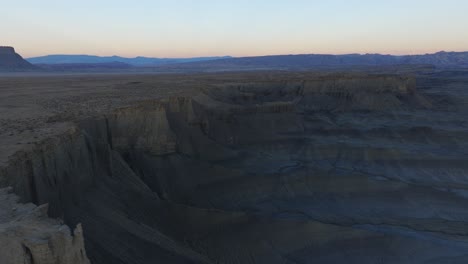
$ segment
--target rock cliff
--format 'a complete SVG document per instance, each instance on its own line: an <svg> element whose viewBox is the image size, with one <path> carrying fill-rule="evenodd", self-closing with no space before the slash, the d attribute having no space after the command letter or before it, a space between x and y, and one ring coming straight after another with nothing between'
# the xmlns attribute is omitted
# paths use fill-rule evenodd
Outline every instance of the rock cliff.
<svg viewBox="0 0 468 264"><path fill-rule="evenodd" d="M72 231L58 219L54 219L48 218L47 212L48 208L47 203L38 207L32 204L20 204L16 195L10 193L10 189L0 189L0 259L2 264L16 264L20 263L29 264L47 264L51 263L82 264L90 264L85 252L83 235L81 225L79 225Z"/></svg>
<svg viewBox="0 0 468 264"><path fill-rule="evenodd" d="M417 89L415 78L387 75L345 75L292 78L285 80L250 80L214 81L195 96L179 96L157 100L147 100L97 116L77 120L67 132L39 143L30 150L17 153L0 173L1 186L11 186L24 202L49 205L49 216L62 218L69 227L82 224L86 251L92 263L336 263L464 263L468 258L466 196L468 168L466 164L467 135L464 129L464 103L454 110L443 108L457 101L442 102L434 95ZM79 226L70 244L65 257L74 263L81 245ZM18 251L21 258L28 250Z"/></svg>

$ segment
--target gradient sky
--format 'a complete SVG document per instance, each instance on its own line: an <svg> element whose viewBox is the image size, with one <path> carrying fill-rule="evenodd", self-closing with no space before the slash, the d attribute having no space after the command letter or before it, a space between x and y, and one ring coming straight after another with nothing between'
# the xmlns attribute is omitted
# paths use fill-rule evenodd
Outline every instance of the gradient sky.
<svg viewBox="0 0 468 264"><path fill-rule="evenodd" d="M222 55L243 56L278 54L326 53L342 54L351 53L414 54L441 51L457 51L468 50L468 0L279 0L88 0L0 0L0 45L11 45L25 57L53 54L83 54L132 56L183 57Z"/></svg>

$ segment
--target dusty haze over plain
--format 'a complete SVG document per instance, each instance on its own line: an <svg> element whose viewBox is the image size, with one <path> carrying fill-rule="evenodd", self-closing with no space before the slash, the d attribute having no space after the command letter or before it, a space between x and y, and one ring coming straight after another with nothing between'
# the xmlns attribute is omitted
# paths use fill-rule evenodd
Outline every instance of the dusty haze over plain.
<svg viewBox="0 0 468 264"><path fill-rule="evenodd" d="M468 47L467 15L468 2L461 0L368 1L344 1L340 0L322 1L280 1L276 0L202 1L187 0L173 1L126 1L122 0L112 1L60 1L48 0L42 1L25 0L21 1L2 1L0 13L0 30L2 34L2 45L13 45L25 58L50 54L83 54L133 56L179 57L226 55L239 56L251 56L273 54L327 53L339 54L352 53L418 54L443 50L450 51L463 51Z"/></svg>

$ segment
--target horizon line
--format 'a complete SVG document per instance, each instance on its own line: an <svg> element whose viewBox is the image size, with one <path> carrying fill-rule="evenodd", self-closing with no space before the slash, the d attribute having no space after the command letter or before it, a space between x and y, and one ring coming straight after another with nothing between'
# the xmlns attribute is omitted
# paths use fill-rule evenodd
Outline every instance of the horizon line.
<svg viewBox="0 0 468 264"><path fill-rule="evenodd" d="M281 56L289 56L312 55L328 55L332 56L355 55L371 55L394 56L414 56L431 55L441 53L463 53L468 52L468 50L462 51L450 51L440 50L440 51L421 53L408 54L382 53L361 53L357 52L347 53L291 53L287 54L283 53L279 54L255 55L240 56L224 55L208 55L204 56L182 57L162 57L140 56L142 55L135 56L131 56L109 55L83 54L74 53L66 54L50 54L35 56L23 57L26 59L30 59L42 57L53 56L84 56L107 57L118 57L128 59L144 58L161 59L182 59L205 58L210 58L214 57L225 58L241 58L258 57ZM0 46L1 47L15 47L9 46Z"/></svg>

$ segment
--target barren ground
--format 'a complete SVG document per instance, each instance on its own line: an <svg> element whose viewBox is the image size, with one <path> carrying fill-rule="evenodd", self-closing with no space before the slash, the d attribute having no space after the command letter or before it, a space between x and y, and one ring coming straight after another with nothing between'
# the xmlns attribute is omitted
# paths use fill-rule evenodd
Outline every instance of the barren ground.
<svg viewBox="0 0 468 264"><path fill-rule="evenodd" d="M61 219L53 221L43 217L44 206L16 205L16 198L5 189L0 191L4 206L0 206L0 244L11 245L10 255L39 264L52 262L53 244L68 240L66 250L57 256L73 264L86 264L79 227L75 242L61 221L73 228L82 223L86 253L93 264L120 263L130 264L171 263L467 263L468 259L468 113L468 73L463 70L429 71L406 76L358 73L270 72L150 75L140 74L28 76L0 76L0 187L11 185L24 202L32 202L38 205L49 203L49 216ZM43 228L44 232L24 228L32 223ZM26 235L35 238L27 245L22 239Z"/></svg>

